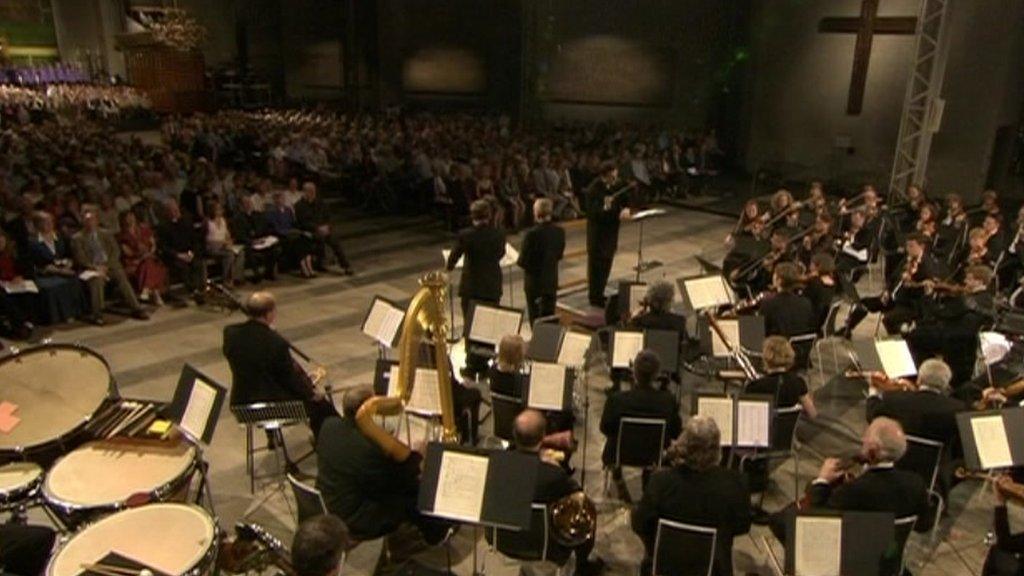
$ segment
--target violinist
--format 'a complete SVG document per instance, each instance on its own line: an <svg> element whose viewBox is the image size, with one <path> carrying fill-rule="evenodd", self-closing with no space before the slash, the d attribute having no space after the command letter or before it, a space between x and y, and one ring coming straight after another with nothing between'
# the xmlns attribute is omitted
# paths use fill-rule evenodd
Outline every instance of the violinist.
<svg viewBox="0 0 1024 576"><path fill-rule="evenodd" d="M753 236L755 231L754 228L754 223L759 221L763 223L766 219L767 213L762 212L760 205L756 199L751 199L746 202L739 218L731 234L727 237L726 242L731 244L739 236Z"/></svg>
<svg viewBox="0 0 1024 576"><path fill-rule="evenodd" d="M856 282L869 262L871 245L874 239L872 232L866 225L866 210L853 210L849 215L849 226L839 241L839 251L837 256L836 265L838 272Z"/></svg>
<svg viewBox="0 0 1024 576"><path fill-rule="evenodd" d="M688 335L685 316L671 311L672 304L675 296L675 287L667 281L655 281L648 286L643 302L645 306L643 311L629 321L629 327L639 329L652 329L673 331L677 333L681 344L688 340Z"/></svg>
<svg viewBox="0 0 1024 576"><path fill-rule="evenodd" d="M938 214L936 206L929 202L925 202L921 206L918 212L918 218L915 227L916 231L927 236L930 240L934 240L938 231Z"/></svg>
<svg viewBox="0 0 1024 576"><path fill-rule="evenodd" d="M1020 484L1024 471L1015 467L1010 473L995 477L992 482L993 495L995 500L993 525L996 538L995 544L989 551L982 572L986 576L1021 576L1024 572L1024 565L1019 557L1024 553L1024 533L1012 533L1010 527L1007 501L1012 500L1018 504L1022 503L1022 495L1024 495L1024 485Z"/></svg>
<svg viewBox="0 0 1024 576"><path fill-rule="evenodd" d="M787 213L798 207L794 201L792 194L787 189L778 189L772 196L769 202L770 211L770 215L772 219L784 213Z"/></svg>
<svg viewBox="0 0 1024 576"><path fill-rule="evenodd" d="M791 236L797 233L800 229L800 209L802 204L794 202L792 195L789 191L782 189L773 194L770 202L771 210L771 218L766 222L770 231L781 229Z"/></svg>
<svg viewBox="0 0 1024 576"><path fill-rule="evenodd" d="M990 215L997 215L1002 216L1001 206L1000 208L998 193L994 190L985 190L981 196L981 205L977 208L979 215L983 218Z"/></svg>
<svg viewBox="0 0 1024 576"><path fill-rule="evenodd" d="M964 262L966 266L976 266L981 265L993 267L998 256L989 251L988 246L989 233L984 228L972 228L968 235L968 249L967 253L964 257Z"/></svg>
<svg viewBox="0 0 1024 576"><path fill-rule="evenodd" d="M811 302L816 318L817 331L820 335L831 305L840 293L840 287L835 276L835 262L833 257L826 253L817 253L811 259L808 273L804 278L803 296Z"/></svg>
<svg viewBox="0 0 1024 576"><path fill-rule="evenodd" d="M813 227L809 233L803 237L799 250L798 258L805 266L809 265L810 260L813 255L819 253L829 253L834 252L834 241L832 233L833 220L830 214L826 212L820 212L815 217Z"/></svg>
<svg viewBox="0 0 1024 576"><path fill-rule="evenodd" d="M968 229L966 212L964 208L962 198L957 194L947 194L946 199L946 208L945 215L939 223L938 230L933 242L933 250L938 257L950 259L955 258L956 253L962 248Z"/></svg>
<svg viewBox="0 0 1024 576"><path fill-rule="evenodd" d="M819 216L828 212L828 202L825 195L823 183L819 181L812 181L808 191L808 198L804 204L805 210L814 217Z"/></svg>
<svg viewBox="0 0 1024 576"><path fill-rule="evenodd" d="M781 229L772 233L770 243L762 238L765 224L756 220L753 227L755 235L751 238L739 237L723 261L723 271L735 287L744 286L755 292L762 290L768 285L771 267L777 262L789 258L789 240Z"/></svg>
<svg viewBox="0 0 1024 576"><path fill-rule="evenodd" d="M1016 231L1014 237L1007 248L1007 253L1004 257L1003 267L1007 272L1007 276L1015 278L1020 278L1022 270L1024 272L1024 205L1022 205L1018 211L1018 215L1015 223L1016 227ZM1007 286L1012 285L1007 282Z"/></svg>
<svg viewBox="0 0 1024 576"><path fill-rule="evenodd" d="M897 269L888 279L887 288L881 295L862 299L851 311L844 331L847 338L869 312L882 312L884 325L889 334L900 334L904 325L909 324L920 318L920 307L924 280L946 278L947 272L944 265L933 257L928 251L928 238L918 233L912 233L907 236L904 244L907 256L902 267Z"/></svg>
<svg viewBox="0 0 1024 576"><path fill-rule="evenodd" d="M776 266L773 275L773 287L777 293L764 301L761 305L761 313L765 321L765 336L780 335L787 338L816 332L817 326L815 312L809 299L797 293L801 280L797 264L790 262L784 262Z"/></svg>
<svg viewBox="0 0 1024 576"><path fill-rule="evenodd" d="M982 226L988 236L986 243L989 252L998 260L1003 251L1008 247L1009 242L1003 229L1003 217L999 212L987 214L985 217Z"/></svg>
<svg viewBox="0 0 1024 576"><path fill-rule="evenodd" d="M827 509L843 511L869 511L893 513L897 519L917 514L919 520L914 528L924 532L932 524L925 482L915 473L895 468L895 463L906 453L907 445L906 437L899 423L887 417L877 417L869 424L862 437L861 446L853 462L864 462L858 476L848 479L853 463L837 458L827 458L807 492L807 503L811 509ZM774 535L784 542L787 519L796 512L794 504L771 517L770 527ZM879 573L886 576L894 576L899 573L902 559L898 556L889 560Z"/></svg>

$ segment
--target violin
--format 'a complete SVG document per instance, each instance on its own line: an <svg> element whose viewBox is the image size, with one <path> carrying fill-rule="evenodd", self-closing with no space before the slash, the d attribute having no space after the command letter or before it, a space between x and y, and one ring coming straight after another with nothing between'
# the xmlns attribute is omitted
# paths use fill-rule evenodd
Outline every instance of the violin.
<svg viewBox="0 0 1024 576"><path fill-rule="evenodd" d="M882 392L903 391L916 391L918 387L917 383L905 378L892 379L882 372L878 371L868 371L848 370L843 374L848 378L863 378L867 380L870 386Z"/></svg>
<svg viewBox="0 0 1024 576"><path fill-rule="evenodd" d="M1024 505L1024 484L1018 483L1013 481L1006 475L995 475L989 472L971 471L963 467L959 467L954 471L954 476L959 479L979 479L988 482L992 482L999 488L996 488L1003 496L1007 501L1011 501L1018 505Z"/></svg>
<svg viewBox="0 0 1024 576"><path fill-rule="evenodd" d="M974 402L972 407L976 410L984 410L998 408L1007 402L1007 398L1017 396L1024 393L1024 378L1020 378L1002 387L991 387L986 389L983 393L981 398Z"/></svg>
<svg viewBox="0 0 1024 576"><path fill-rule="evenodd" d="M843 485L857 478L864 469L864 466L871 462L860 452L840 459L840 467L844 472L842 476L830 483L833 488ZM810 496L810 489L814 484L812 479L805 488L805 492L796 502L797 510L803 511L811 509Z"/></svg>

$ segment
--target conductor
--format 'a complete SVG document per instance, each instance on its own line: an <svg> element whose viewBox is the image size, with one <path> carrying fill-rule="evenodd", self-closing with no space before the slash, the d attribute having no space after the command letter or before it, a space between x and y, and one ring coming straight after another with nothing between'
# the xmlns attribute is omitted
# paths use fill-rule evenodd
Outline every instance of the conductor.
<svg viewBox="0 0 1024 576"><path fill-rule="evenodd" d="M604 289L608 281L618 243L620 221L629 219L631 215L624 193L629 187L618 189L613 188L618 180L618 169L614 163L607 162L601 166L600 174L588 187L585 194L587 223L588 285L589 304L602 309L605 305Z"/></svg>

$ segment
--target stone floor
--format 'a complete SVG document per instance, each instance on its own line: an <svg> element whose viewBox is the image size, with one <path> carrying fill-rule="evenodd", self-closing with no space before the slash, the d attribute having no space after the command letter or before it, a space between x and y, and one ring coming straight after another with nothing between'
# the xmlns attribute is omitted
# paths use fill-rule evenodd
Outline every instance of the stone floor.
<svg viewBox="0 0 1024 576"><path fill-rule="evenodd" d="M351 259L359 273L353 279L327 274L311 282L289 277L270 287L279 299L278 330L329 370L329 380L336 388L371 382L378 348L358 330L367 308L375 294L400 301L414 293L419 275L442 265L441 252L451 241L428 216L401 218L360 218L341 223ZM79 342L95 349L109 361L123 396L168 400L186 361L225 385L231 379L220 349L222 327L242 318L208 308L158 309L149 323L111 317L109 326L61 328L51 335L55 340ZM244 467L244 433L225 408L214 440L204 453L211 466L210 482L221 527L229 528L242 517L260 523L287 542L294 528L291 498L278 484L264 482L252 496ZM991 498L978 483L967 482L953 490L949 516L941 525L936 545L915 534L910 546L910 566L916 575L978 574L986 548L983 543L991 518ZM864 426L862 390L834 376L843 345L827 343L821 348L823 374L815 367L808 376L823 417L813 424L800 424L803 446L799 465L801 484L814 475L822 455L835 454L855 446L857 436ZM698 274L697 254L719 262L724 251L723 240L733 223L731 219L672 208L667 215L645 224L644 258L660 260L663 265L643 274L645 281ZM626 505L603 494L603 477L599 457L603 439L597 429L607 383L606 370L593 368L588 377L589 431L576 430L589 441L585 469L587 490L601 511L596 553L608 563L609 574L633 574L643 549L630 530ZM486 557L488 573L515 572L515 568L491 558L475 530L463 529L453 541L453 570L460 575L472 573L474 541L480 564ZM763 548L768 531L755 527L750 535L736 539L736 570L769 574ZM638 225L624 225L612 278L628 277L636 260ZM771 511L794 499L793 460L779 468L764 506ZM374 567L380 544L368 542L351 553L344 574L370 574ZM585 258L579 257L563 262L562 282L585 277ZM513 270L504 303L522 306L521 275ZM309 436L296 428L287 434L293 453L309 450ZM715 386L689 374L683 381L683 407L694 390ZM580 227L569 231L568 251L581 249L585 238ZM634 496L639 494L639 474L626 475ZM443 562L444 556L435 551L424 554L425 562ZM863 337L870 337L874 318L862 324ZM265 472L274 469L272 457L259 464ZM302 467L312 472L314 460L307 460ZM485 422L483 433L488 434L491 420Z"/></svg>

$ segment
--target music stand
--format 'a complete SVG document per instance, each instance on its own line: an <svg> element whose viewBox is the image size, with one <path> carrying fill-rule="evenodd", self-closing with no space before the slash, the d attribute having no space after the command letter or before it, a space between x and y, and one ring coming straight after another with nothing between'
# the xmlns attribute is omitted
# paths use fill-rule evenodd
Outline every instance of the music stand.
<svg viewBox="0 0 1024 576"><path fill-rule="evenodd" d="M573 388L574 376L573 370L558 364L539 362L534 362L531 367L531 371L528 377L524 380L522 397L526 407L543 411L566 412L572 409Z"/></svg>
<svg viewBox="0 0 1024 576"><path fill-rule="evenodd" d="M858 341L851 342L851 346L853 357L859 371L866 372L881 372L890 378L911 377L917 375L917 368L907 342L900 338L890 339Z"/></svg>
<svg viewBox="0 0 1024 576"><path fill-rule="evenodd" d="M965 462L968 469L977 470L1003 469L1024 464L1024 445L1016 441L1024 435L1024 408L1014 407L1005 409L957 413L956 418L963 449Z"/></svg>
<svg viewBox="0 0 1024 576"><path fill-rule="evenodd" d="M532 335L526 353L527 358L534 361L551 362L557 361L565 330L565 328L558 324L548 323L536 323L533 328Z"/></svg>
<svg viewBox="0 0 1024 576"><path fill-rule="evenodd" d="M894 515L890 512L854 512L811 511L790 515L786 520L786 573L798 576L811 575L875 576L879 573L880 565L889 557L891 548L896 539Z"/></svg>
<svg viewBox="0 0 1024 576"><path fill-rule="evenodd" d="M470 311L470 327L467 338L467 350L470 344L486 348L492 351L496 349L502 337L509 334L519 334L522 325L523 311L519 309L488 304L474 303Z"/></svg>
<svg viewBox="0 0 1024 576"><path fill-rule="evenodd" d="M620 281L618 291L617 303L618 302L619 315L623 322L628 322L634 315L634 306L638 307L643 299L647 287L647 283L636 281Z"/></svg>
<svg viewBox="0 0 1024 576"><path fill-rule="evenodd" d="M664 209L656 208L642 211L635 214L629 220L639 222L639 226L637 256L637 265L633 268L635 271L635 281L640 283L641 273L662 266L661 262L657 260L645 261L643 259L644 222L648 219L660 216L667 213Z"/></svg>
<svg viewBox="0 0 1024 576"><path fill-rule="evenodd" d="M397 346L400 338L401 330L405 315L405 310L393 302L380 296L374 296L361 325L361 332L378 343L381 348L381 354L383 358L385 349Z"/></svg>
<svg viewBox="0 0 1024 576"><path fill-rule="evenodd" d="M209 486L209 466L203 455L203 447L211 443L227 393L227 389L186 362L182 369L172 401L162 411L165 417L174 423L176 427L185 437L189 439L196 449L200 480L195 501L196 505L206 496L210 511L214 513L214 504Z"/></svg>
<svg viewBox="0 0 1024 576"><path fill-rule="evenodd" d="M720 445L734 449L739 448L766 449L771 447L774 406L774 397L768 394L744 394L734 395L701 393L694 396L692 414L711 417L718 426L721 434Z"/></svg>
<svg viewBox="0 0 1024 576"><path fill-rule="evenodd" d="M699 275L677 278L677 284L685 309L690 312L698 312L704 309L715 308L726 305L732 305L735 301L735 295L723 276L719 274Z"/></svg>
<svg viewBox="0 0 1024 576"><path fill-rule="evenodd" d="M755 355L760 355L765 337L764 317L755 315L742 315L732 319L716 319L719 325L727 335L738 335L738 339L730 338L730 343L734 347L738 344L741 349ZM706 316L700 315L697 319L697 331L700 344L700 351L707 356L718 357L731 357L732 355L714 330L712 330Z"/></svg>
<svg viewBox="0 0 1024 576"><path fill-rule="evenodd" d="M277 402L261 402L245 405L234 405L229 408L238 422L246 427L247 472L250 476L251 491L255 492L255 473L253 427L273 431L279 438L287 469L297 467L297 462L291 461L280 430L285 427L308 422L308 414L303 401L296 400ZM313 453L301 457L300 461Z"/></svg>

